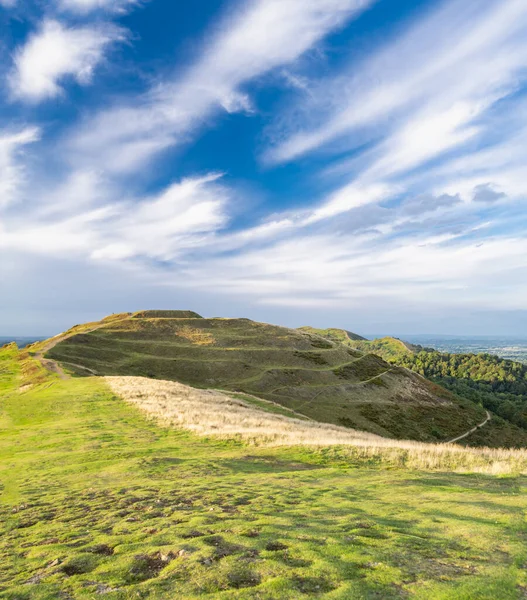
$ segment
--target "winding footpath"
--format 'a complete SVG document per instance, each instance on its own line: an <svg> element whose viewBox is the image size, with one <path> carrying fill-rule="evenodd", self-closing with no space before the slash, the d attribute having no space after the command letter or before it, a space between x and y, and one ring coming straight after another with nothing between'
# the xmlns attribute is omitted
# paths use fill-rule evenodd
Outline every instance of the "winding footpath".
<svg viewBox="0 0 527 600"><path fill-rule="evenodd" d="M489 422L491 418L491 414L487 410L486 412L487 416L485 420L471 429L467 432L459 436L444 443L449 444L451 444L465 438L484 426Z"/></svg>
<svg viewBox="0 0 527 600"><path fill-rule="evenodd" d="M44 358L44 354L50 350L58 343L71 336L63 336L59 335L52 339L38 352L33 357L40 362L45 369L49 371L58 375L60 379L65 380L70 378L64 371L60 365L55 361L51 359Z"/></svg>
<svg viewBox="0 0 527 600"><path fill-rule="evenodd" d="M61 380L66 380L71 378L56 361L44 357L45 354L61 342L80 333L89 333L104 326L102 323L98 323L97 325L90 329L81 332L75 331L68 334L59 334L48 341L34 356L42 365L47 370L58 375ZM85 369L95 375L95 372L80 365L74 365ZM69 365L73 363L65 363Z"/></svg>

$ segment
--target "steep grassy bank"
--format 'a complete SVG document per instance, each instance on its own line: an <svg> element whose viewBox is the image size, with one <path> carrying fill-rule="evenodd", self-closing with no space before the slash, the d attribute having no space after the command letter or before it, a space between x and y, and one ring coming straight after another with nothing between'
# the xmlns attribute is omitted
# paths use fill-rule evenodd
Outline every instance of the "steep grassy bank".
<svg viewBox="0 0 527 600"><path fill-rule="evenodd" d="M166 380L173 380L197 386L243 392L272 401L316 420L367 431L387 437L425 441L445 441L463 433L485 419L485 411L471 402L459 399L442 388L407 370L399 368L374 355L354 350L335 340L327 340L320 336L243 319L205 319L187 311L145 311L128 318L116 318L73 331L73 335L50 349L46 356L61 362L65 368L79 375L136 375Z"/></svg>
<svg viewBox="0 0 527 600"><path fill-rule="evenodd" d="M44 380L37 364L32 370L29 359L19 362L15 348L0 351L0 596L14 600L54 600L58 598L159 599L225 598L259 599L440 598L504 600L522 598L526 585L526 478L434 473L381 467L377 462L347 457L334 450L316 452L303 448L273 449L255 448L232 442L202 438L149 423L137 410L114 396L99 378L87 378L62 381L51 374ZM22 377L24 386L35 385L16 391Z"/></svg>
<svg viewBox="0 0 527 600"><path fill-rule="evenodd" d="M492 419L488 424L460 442L475 446L512 447L527 447L527 365L486 354L448 354L408 343L396 338L388 337L371 340L358 339L352 334L343 330L324 330L305 327L301 329L311 333L326 336L332 340L336 334L327 332L340 331L339 337L345 345L355 350L374 353L391 364L411 370L427 378L456 395L492 412Z"/></svg>

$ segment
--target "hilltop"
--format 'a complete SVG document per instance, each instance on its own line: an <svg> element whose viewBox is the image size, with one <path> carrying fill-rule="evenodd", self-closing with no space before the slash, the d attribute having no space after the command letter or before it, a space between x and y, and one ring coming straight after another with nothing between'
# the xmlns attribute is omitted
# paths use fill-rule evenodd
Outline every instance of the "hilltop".
<svg viewBox="0 0 527 600"><path fill-rule="evenodd" d="M196 387L220 389L248 394L277 404L305 417L393 438L426 441L448 441L486 420L486 413L482 408L453 394L407 369L398 367L371 353L365 353L309 331L290 329L244 319L205 318L188 311L143 311L135 314L114 315L99 322L78 326L48 343L32 346L33 353L46 349L45 357L59 362L66 371L77 376L106 375L132 375L180 382Z"/></svg>
<svg viewBox="0 0 527 600"><path fill-rule="evenodd" d="M319 329L308 326L298 328L298 330L317 335L342 343L346 344L350 342L361 341L367 341L366 338L352 332L346 330L335 328Z"/></svg>
<svg viewBox="0 0 527 600"><path fill-rule="evenodd" d="M483 428L473 433L466 441L474 445L483 445L525 447L527 442L527 365L488 354L451 354L409 343L394 337L386 337L373 340L357 339L348 336L346 331L340 330L340 338L345 345L356 350L373 353L391 364L411 370L447 389L459 397L465 398L493 413L491 422ZM329 330L313 330L324 337Z"/></svg>
<svg viewBox="0 0 527 600"><path fill-rule="evenodd" d="M414 345L394 337L386 337L370 340L357 334L338 328L321 329L305 326L298 330L318 335L325 338L336 340L348 346L362 351L376 354L387 360L394 358L398 358L403 355L412 354L423 349L421 346Z"/></svg>

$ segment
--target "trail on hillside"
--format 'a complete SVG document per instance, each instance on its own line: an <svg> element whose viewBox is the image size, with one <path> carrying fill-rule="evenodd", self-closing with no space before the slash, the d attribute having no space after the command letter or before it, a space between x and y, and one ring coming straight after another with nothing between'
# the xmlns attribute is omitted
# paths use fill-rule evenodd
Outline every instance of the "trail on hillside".
<svg viewBox="0 0 527 600"><path fill-rule="evenodd" d="M60 379L64 380L69 379L69 377L60 366L54 361L49 359L45 359L41 354L35 356L41 363L43 367L49 371L58 375Z"/></svg>
<svg viewBox="0 0 527 600"><path fill-rule="evenodd" d="M457 437L446 442L445 443L449 444L454 443L460 440L465 438L470 435L476 431L480 428L486 425L491 419L491 415L488 410L486 412L487 416L485 420L471 429L467 432Z"/></svg>
<svg viewBox="0 0 527 600"><path fill-rule="evenodd" d="M60 334L50 339L47 344L38 351L34 356L41 364L47 370L58 375L60 379L65 380L72 378L70 377L55 360L43 357L43 356L59 343L78 334L80 332L75 331L68 334ZM99 323L92 328L84 331L81 333L90 333L104 326L106 323ZM92 372L94 372L89 369L85 369ZM77 366L84 368L79 365Z"/></svg>
<svg viewBox="0 0 527 600"><path fill-rule="evenodd" d="M385 371L366 380L359 381L357 385L362 385L370 383L376 379L393 371L393 369L391 368Z"/></svg>
<svg viewBox="0 0 527 600"><path fill-rule="evenodd" d="M268 399L262 398L249 393L244 392L230 391L223 392L233 395L237 395L241 397L246 396L254 399L260 402L263 402L277 407L283 410L289 411L292 415L298 418L305 419L309 421L315 421L315 420L301 413L290 408Z"/></svg>

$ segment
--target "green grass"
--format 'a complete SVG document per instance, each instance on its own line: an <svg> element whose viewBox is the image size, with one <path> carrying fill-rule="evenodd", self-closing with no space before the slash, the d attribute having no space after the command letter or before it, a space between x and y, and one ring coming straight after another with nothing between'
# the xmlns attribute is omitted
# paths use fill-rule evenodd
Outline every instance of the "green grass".
<svg viewBox="0 0 527 600"><path fill-rule="evenodd" d="M56 345L46 356L60 361L67 370L78 376L86 376L93 372L102 375L136 375L177 381L198 387L216 388L243 393L270 401L316 420L368 431L382 436L423 441L445 441L463 433L485 419L485 410L467 400L459 399L445 390L403 369L399 369L372 354L363 354L334 339L328 340L309 331L298 331L242 319L207 319L196 316L185 318L188 313L181 311L144 311L129 318L118 316L95 330L79 329L77 334ZM343 333L347 339L354 334ZM412 418L405 418L406 410Z"/></svg>
<svg viewBox="0 0 527 600"><path fill-rule="evenodd" d="M346 344L356 341L365 341L366 338L352 332L342 329L335 328L319 329L308 326L305 326L298 329L307 333L311 333L335 341Z"/></svg>
<svg viewBox="0 0 527 600"><path fill-rule="evenodd" d="M55 600L59 598L157 599L294 599L303 598L352 599L520 599L527 588L526 478L415 472L403 469L387 469L372 463L344 458L334 449L265 449L195 437L187 433L159 427L112 394L97 377L61 381L52 376L43 381L41 371L11 347L0 351L0 597L12 600ZM32 381L40 382L19 394L15 386Z"/></svg>

